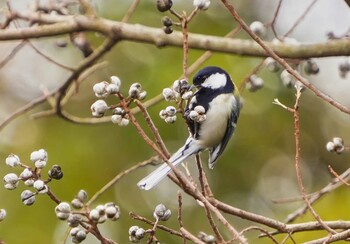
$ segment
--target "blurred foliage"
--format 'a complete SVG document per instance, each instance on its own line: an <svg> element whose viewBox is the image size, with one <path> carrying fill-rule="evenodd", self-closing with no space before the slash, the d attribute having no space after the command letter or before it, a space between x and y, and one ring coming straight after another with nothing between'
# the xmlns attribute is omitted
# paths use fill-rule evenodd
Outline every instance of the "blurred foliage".
<svg viewBox="0 0 350 244"><path fill-rule="evenodd" d="M294 90L286 88L280 83L278 75L263 71L262 77L265 81L265 87L256 93L242 92L244 104L236 133L214 171L205 168L216 197L234 206L281 220L303 203L273 204L271 200L282 199L299 195L294 168L294 131L292 114L271 103L276 96L285 104L291 107L294 103ZM50 183L51 190L62 200L71 201L79 189L85 189L91 196L117 174L133 165L155 154L140 138L131 124L124 129L110 123L95 125L85 125L73 124L53 116L32 120L27 112L1 132L0 157L3 162L10 152L19 155L22 161L28 162L30 153L44 147L49 155L49 164L60 164L64 172L63 180ZM149 44L121 42L105 58L110 65L95 73L84 82L79 91L65 108L71 113L84 117L90 117L90 105L95 99L92 90L93 83L108 79L112 74L122 78L122 88L126 93L131 82L140 82L150 98L158 94L182 74L182 49L169 47L159 49ZM316 191L326 184L332 177L326 168L329 163L340 173L347 168L348 155L335 156L325 151L325 143L338 133L349 134L349 129L345 127L339 130L339 120L329 114L329 106L306 90L301 99L301 148L304 181L308 192ZM45 195L39 195L34 205L28 208L20 202L20 192L25 188L21 186L12 192L0 187L0 208L7 209L8 217L0 225L0 239L8 243L60 243L67 225L57 220L53 211L55 204ZM113 201L121 207L122 217L119 221L104 224L102 228L104 235L121 243L128 243L128 228L132 225L148 226L130 219L127 212L132 211L151 219L155 204L163 203L173 210L174 216L165 224L177 228L177 188L167 179L156 189L149 192L140 191L136 186L137 181L153 168L149 167L131 174L101 197L100 202ZM189 31L214 35L224 35L236 26L231 17L219 3L215 2L209 11L199 14L190 25ZM314 206L324 220L348 219L350 215L346 207L350 202L348 189L342 188L330 194ZM204 64L221 66L229 72L237 85L241 84L246 76L261 60L221 54L216 54ZM164 124L157 113L168 104L162 102L148 109L168 147L173 152L179 147L187 136L186 126L180 119L173 125ZM186 227L194 233L201 231L211 233L203 209L193 200L184 195L183 221ZM160 27L162 14L156 11L153 1L143 1L130 22ZM70 46L64 49L55 48L53 39L41 39L35 42L43 46L48 54L73 64L78 62L80 54ZM97 9L100 16L117 20L121 19L129 5L130 1L105 1L97 3ZM156 234L162 242L177 243L181 240L160 231ZM248 222L229 215L229 219L238 230L252 224ZM297 243L313 236L323 237L326 232L314 232L306 234L297 234ZM2 99L18 99L0 82L0 90L7 94ZM203 52L190 49L189 62L194 62ZM252 243L268 243L271 241L256 238L259 233L251 232ZM89 33L89 38L96 47L101 42L101 37ZM4 163L0 168L1 175L11 172L20 173L14 169L6 168ZM247 5L242 4L240 11L247 18L255 18L246 11ZM192 5L181 3L175 5L177 10L190 9ZM49 109L48 105L42 105L34 111ZM308 214L299 221L313 220ZM92 237L84 243L98 243ZM56 76L54 81L63 82L62 76ZM51 72L45 66L39 72ZM207 153L202 153L202 157L206 163ZM7 76L0 71L0 80ZM196 172L195 167L191 166L192 172ZM138 114L137 119L144 120ZM28 72L27 76L35 75Z"/></svg>

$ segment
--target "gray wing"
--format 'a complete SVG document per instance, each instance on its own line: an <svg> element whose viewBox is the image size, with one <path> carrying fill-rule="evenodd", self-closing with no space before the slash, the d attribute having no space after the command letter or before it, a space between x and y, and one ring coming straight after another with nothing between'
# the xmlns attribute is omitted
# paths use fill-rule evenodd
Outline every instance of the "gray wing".
<svg viewBox="0 0 350 244"><path fill-rule="evenodd" d="M208 164L210 169L213 169L218 159L223 152L227 145L235 129L239 115L239 100L235 100L234 104L233 102L233 107L234 107L233 111L228 119L227 124L227 128L224 136L221 142L218 146L210 148L209 151L209 160Z"/></svg>

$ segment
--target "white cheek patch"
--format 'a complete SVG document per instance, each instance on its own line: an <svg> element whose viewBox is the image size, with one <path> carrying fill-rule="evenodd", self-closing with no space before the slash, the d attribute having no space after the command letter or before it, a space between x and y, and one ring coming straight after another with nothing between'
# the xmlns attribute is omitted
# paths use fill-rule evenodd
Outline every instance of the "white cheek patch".
<svg viewBox="0 0 350 244"><path fill-rule="evenodd" d="M217 73L209 76L201 85L203 87L211 88L213 89L217 89L225 86L227 81L227 78L225 74Z"/></svg>

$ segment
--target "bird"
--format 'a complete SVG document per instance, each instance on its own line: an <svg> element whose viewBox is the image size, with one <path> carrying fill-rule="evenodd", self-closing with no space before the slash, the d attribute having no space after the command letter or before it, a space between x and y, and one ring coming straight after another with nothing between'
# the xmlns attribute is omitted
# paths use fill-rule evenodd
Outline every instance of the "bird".
<svg viewBox="0 0 350 244"><path fill-rule="evenodd" d="M229 74L221 68L216 66L206 66L193 76L193 85L197 90L190 99L187 108L184 113L189 129L190 134L183 146L176 151L167 161L174 166L176 166L191 156L199 153L205 150L209 150L209 158L208 165L210 169L213 169L216 163L226 147L236 127L240 111L240 104L238 92ZM140 189L149 190L156 185L172 171L167 163L164 163L136 184ZM205 113L205 121L197 122L189 118L190 112L194 110L197 106L203 106Z"/></svg>

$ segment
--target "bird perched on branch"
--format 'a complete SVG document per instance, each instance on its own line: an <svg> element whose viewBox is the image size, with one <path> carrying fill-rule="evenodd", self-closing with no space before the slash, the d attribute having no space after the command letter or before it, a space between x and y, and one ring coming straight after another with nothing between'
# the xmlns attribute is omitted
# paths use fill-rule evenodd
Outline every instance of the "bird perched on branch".
<svg viewBox="0 0 350 244"><path fill-rule="evenodd" d="M182 147L168 159L168 162L175 166L182 162L192 155L198 154L200 152L207 149L209 150L209 168L213 168L225 148L235 129L239 115L240 105L238 96L233 95L236 91L235 86L227 72L220 68L215 66L208 66L199 71L193 78L193 86L198 89L193 95L185 112L185 116L189 126L190 135ZM138 187L145 190L149 190L157 184L172 171L167 163L164 163L147 176L137 183Z"/></svg>

